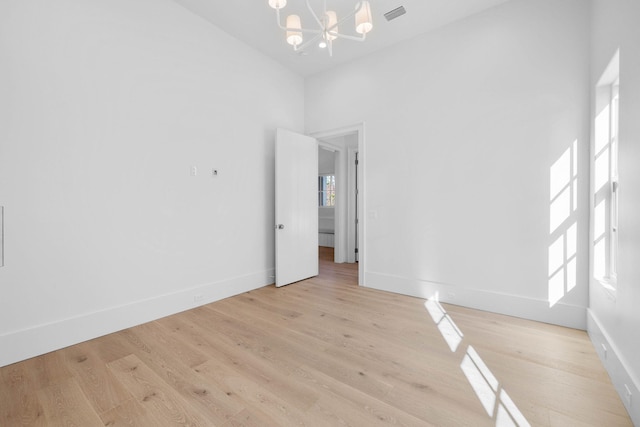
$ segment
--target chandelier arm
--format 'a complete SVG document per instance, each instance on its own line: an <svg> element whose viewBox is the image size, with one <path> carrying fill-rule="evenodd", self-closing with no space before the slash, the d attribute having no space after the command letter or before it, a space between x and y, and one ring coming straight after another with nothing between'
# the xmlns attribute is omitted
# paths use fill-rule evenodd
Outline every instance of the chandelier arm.
<svg viewBox="0 0 640 427"><path fill-rule="evenodd" d="M300 28L301 29L289 29L287 30L295 31L312 34L321 34L324 32L321 30L316 30Z"/></svg>
<svg viewBox="0 0 640 427"><path fill-rule="evenodd" d="M317 35L306 41L303 44L294 46L294 51L302 51L308 47L310 45L315 42L322 37L323 32L319 32Z"/></svg>
<svg viewBox="0 0 640 427"><path fill-rule="evenodd" d="M360 42L365 41L366 37L366 33L365 33L360 36L356 36L346 35L334 32L329 34L337 37L354 41L358 41Z"/></svg>
<svg viewBox="0 0 640 427"><path fill-rule="evenodd" d="M325 30L328 32L330 32L344 22L349 19L352 19L360 10L363 6L363 2L359 2L357 8L352 12L348 14L342 18L333 25ZM340 33L334 32L333 31L332 35L337 35Z"/></svg>
<svg viewBox="0 0 640 427"><path fill-rule="evenodd" d="M320 27L320 28L324 29L324 25L322 21L320 20L313 9L310 4L310 0L306 0L306 4L308 9L317 23ZM326 13L326 7L324 12Z"/></svg>
<svg viewBox="0 0 640 427"><path fill-rule="evenodd" d="M354 9L355 10L345 16L336 23L335 25L338 25L345 21L354 17L363 7L363 3L359 1L358 6L358 7Z"/></svg>
<svg viewBox="0 0 640 427"><path fill-rule="evenodd" d="M280 8L278 8L276 9L277 23L278 27L284 30L286 30L286 26L285 28L281 23L280 10Z"/></svg>

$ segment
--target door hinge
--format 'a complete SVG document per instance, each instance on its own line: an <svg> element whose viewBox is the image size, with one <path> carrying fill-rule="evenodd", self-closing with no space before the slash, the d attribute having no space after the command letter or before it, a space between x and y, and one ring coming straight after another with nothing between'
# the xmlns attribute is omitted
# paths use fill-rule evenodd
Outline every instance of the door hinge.
<svg viewBox="0 0 640 427"><path fill-rule="evenodd" d="M357 254L359 253L358 248L355 249L355 250L356 255Z"/></svg>
<svg viewBox="0 0 640 427"><path fill-rule="evenodd" d="M355 165L358 165L359 163L358 159L355 160Z"/></svg>

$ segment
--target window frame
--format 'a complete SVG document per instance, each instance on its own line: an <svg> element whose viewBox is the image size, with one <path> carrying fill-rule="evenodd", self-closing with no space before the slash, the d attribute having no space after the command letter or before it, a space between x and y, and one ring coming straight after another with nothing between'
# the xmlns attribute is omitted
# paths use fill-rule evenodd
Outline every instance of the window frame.
<svg viewBox="0 0 640 427"><path fill-rule="evenodd" d="M617 289L619 258L618 254L619 218L619 173L618 169L619 153L619 74L616 68L614 76L603 82L603 77L596 87L597 104L599 99L602 105L609 109L606 123L606 144L597 143L603 136L599 127L603 125L596 120L594 129L595 135L593 148L592 165L594 172L592 184L592 195L593 199L592 212L592 243L593 253L591 271L592 277L601 284L610 295L614 298ZM596 188L604 177L598 172L605 164L607 168L606 183ZM605 246L601 251L597 249L601 242ZM607 155L609 159L601 159L602 155ZM604 203L603 209L599 206Z"/></svg>

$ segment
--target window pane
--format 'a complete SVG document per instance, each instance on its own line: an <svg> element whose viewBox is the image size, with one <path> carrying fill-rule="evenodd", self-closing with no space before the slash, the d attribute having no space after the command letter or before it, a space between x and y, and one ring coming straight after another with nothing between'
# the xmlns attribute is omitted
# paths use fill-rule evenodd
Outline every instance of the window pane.
<svg viewBox="0 0 640 427"><path fill-rule="evenodd" d="M598 154L602 149L606 147L610 140L610 105L608 105L597 115L595 122L595 153Z"/></svg>
<svg viewBox="0 0 640 427"><path fill-rule="evenodd" d="M595 171L594 184L595 188L594 192L598 192L603 186L609 182L610 168L609 149L607 148L596 158L595 163Z"/></svg>
<svg viewBox="0 0 640 427"><path fill-rule="evenodd" d="M319 206L326 207L330 207L335 205L335 176L330 175L328 176L320 176L318 181L319 201Z"/></svg>

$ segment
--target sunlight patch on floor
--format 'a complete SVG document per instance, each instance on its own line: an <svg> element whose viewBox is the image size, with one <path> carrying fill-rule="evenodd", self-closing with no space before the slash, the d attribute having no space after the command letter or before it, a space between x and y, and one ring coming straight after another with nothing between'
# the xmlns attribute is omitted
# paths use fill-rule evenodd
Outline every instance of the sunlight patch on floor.
<svg viewBox="0 0 640 427"><path fill-rule="evenodd" d="M472 345L468 345L462 361L460 367L487 414L491 419L495 419L495 425L499 427L515 426L520 427L530 427L529 423L506 392ZM425 307L452 352L456 353L465 336L438 301L437 292L435 296L424 302Z"/></svg>
<svg viewBox="0 0 640 427"><path fill-rule="evenodd" d="M447 343L451 351L455 353L463 338L463 334L443 308L437 300L431 299L425 302L425 307L430 314L434 322L437 326L440 332Z"/></svg>

